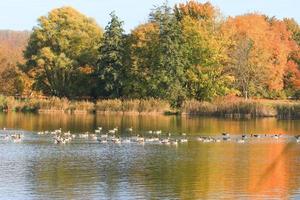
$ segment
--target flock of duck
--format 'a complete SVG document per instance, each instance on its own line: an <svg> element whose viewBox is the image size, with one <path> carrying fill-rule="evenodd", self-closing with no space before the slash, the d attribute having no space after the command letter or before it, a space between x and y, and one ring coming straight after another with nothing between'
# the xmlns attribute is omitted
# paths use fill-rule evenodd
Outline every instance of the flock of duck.
<svg viewBox="0 0 300 200"><path fill-rule="evenodd" d="M115 144L134 143L143 144L148 143L171 144L175 145L175 144L188 142L188 140L185 133L181 134L181 138L171 138L172 134L170 133L162 136L162 130L154 131L149 131L146 133L152 137L144 137L138 134L132 134L133 130L132 128L125 129L129 136L125 137L121 137L118 133L118 128L111 129L104 133L103 134L102 127L99 127L92 133L87 132L79 134L72 134L69 130L68 132L64 132L60 129L52 131L44 131L36 133L39 135L49 135L47 134L53 135L54 143L57 144L65 144L70 142L76 138L97 141L102 144L111 143Z"/></svg>
<svg viewBox="0 0 300 200"><path fill-rule="evenodd" d="M15 133L13 134L5 134L4 136L0 136L0 140L1 139L5 141L14 141L12 142L17 143L21 142L24 137L24 136L23 134Z"/></svg>
<svg viewBox="0 0 300 200"><path fill-rule="evenodd" d="M134 134L132 128L127 128L126 131L125 137L120 136L118 128L115 128L107 131L103 131L102 127L98 127L93 133L86 132L84 133L76 134L69 132L63 132L61 128L53 131L45 131L37 132L38 135L49 135L53 136L53 140L55 144L65 144L69 143L75 139L87 140L91 140L96 141L102 144L110 143L114 144L137 143L139 144L152 143L168 145L177 145L181 143L186 143L193 140L205 143L218 143L224 141L230 141L238 143L245 143L248 141L262 139L271 139L276 140L283 139L300 143L300 135L293 136L289 136L280 134L254 134L232 135L226 132L222 133L218 136L207 136L189 137L189 139L185 133L180 134L164 133L160 130L155 131L151 130L144 133L147 137L138 134ZM10 140L16 143L21 142L25 135L17 133L12 134L5 134L4 136L0 136L3 140Z"/></svg>
<svg viewBox="0 0 300 200"><path fill-rule="evenodd" d="M70 142L76 138L88 140L92 140L97 141L102 144L110 143L115 144L135 143L142 144L149 143L153 143L169 145L177 145L181 143L186 143L193 140L205 143L218 143L224 141L230 141L238 143L245 143L250 140L267 139L279 140L280 139L288 139L300 143L300 135L294 136L290 136L279 134L255 134L231 135L225 132L220 134L219 136L209 136L187 137L186 133L176 134L168 133L164 133L160 130L155 131L151 130L144 133L147 137L138 134L134 134L132 128L127 128L126 130L127 136L123 137L120 136L118 128L115 128L104 132L102 128L103 127L99 127L92 133L87 132L79 134L72 134L69 130L68 132L64 132L60 129L53 131L48 131L38 132L39 135L49 134L53 135L54 143L57 144L65 144Z"/></svg>

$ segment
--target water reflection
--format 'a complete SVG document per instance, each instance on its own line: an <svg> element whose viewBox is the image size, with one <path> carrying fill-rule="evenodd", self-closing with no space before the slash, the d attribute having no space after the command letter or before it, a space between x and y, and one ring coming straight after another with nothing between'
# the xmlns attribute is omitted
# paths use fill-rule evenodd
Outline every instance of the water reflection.
<svg viewBox="0 0 300 200"><path fill-rule="evenodd" d="M107 199L217 199L221 197L227 199L245 198L256 199L276 199L299 198L300 161L298 157L300 150L300 144L278 141L258 143L257 142L242 144L228 142L224 143L201 143L194 141L176 146L126 144L121 145L90 143L76 143L60 146L52 144L51 139L38 136L32 133L27 133L25 142L18 144L0 141L0 193L2 199ZM245 120L240 121L223 119L167 116L101 115L55 115L51 114L35 115L7 114L9 115L0 115L0 126L14 128L30 130L40 130L55 129L59 127L68 130L79 132L93 129L98 126L106 128L118 127L123 128L131 127L140 132L152 129L176 132L184 132L195 135L206 134L216 135L225 130L232 133L240 134L246 131L265 133L273 133L296 134L300 127L298 121L280 121L271 118L267 119Z"/></svg>
<svg viewBox="0 0 300 200"><path fill-rule="evenodd" d="M207 134L214 135L219 134L224 131L235 134L250 133L261 133L272 134L277 133L294 135L295 134L300 134L300 120L278 120L275 118L269 118L245 120L224 119L200 117L180 116L148 115L138 115L106 114L90 115L86 114L80 115L56 114L26 114L10 113L8 114L0 114L0 126L9 128L30 130L31 131L39 131L49 129L55 129L60 128L77 132L89 131L93 131L96 127L101 126L108 130L118 126L120 130L130 127L138 131L157 130L161 130L165 132L185 132L189 134Z"/></svg>

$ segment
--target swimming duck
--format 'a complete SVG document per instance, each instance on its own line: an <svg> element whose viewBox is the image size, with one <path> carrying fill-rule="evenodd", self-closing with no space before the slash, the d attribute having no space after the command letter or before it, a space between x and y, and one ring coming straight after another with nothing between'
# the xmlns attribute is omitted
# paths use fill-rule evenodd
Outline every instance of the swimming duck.
<svg viewBox="0 0 300 200"><path fill-rule="evenodd" d="M242 139L237 139L237 143L245 143L245 141L242 137Z"/></svg>

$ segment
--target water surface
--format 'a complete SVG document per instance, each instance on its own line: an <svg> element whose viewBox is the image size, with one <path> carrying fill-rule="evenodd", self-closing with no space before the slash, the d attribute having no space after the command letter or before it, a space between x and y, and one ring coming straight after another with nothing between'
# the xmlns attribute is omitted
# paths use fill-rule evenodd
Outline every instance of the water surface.
<svg viewBox="0 0 300 200"><path fill-rule="evenodd" d="M273 199L300 198L300 144L289 140L273 140L255 141L239 144L235 142L207 143L201 143L194 140L175 146L152 144L141 145L137 144L100 144L96 141L86 140L78 140L65 145L55 145L51 136L39 136L36 131L60 129L77 133L91 131L100 126L105 130L118 127L122 135L127 135L126 128L133 127L133 134L145 134L149 130L161 130L166 133L170 132L175 135L185 132L190 139L200 135L210 136L216 136L225 131L237 136L243 133L258 133L267 134L280 133L291 137L300 132L300 120L279 120L272 118L245 120L237 120L210 118L169 116L105 115L80 115L46 114L35 115L10 113L0 115L0 127L4 127L11 132L10 129L21 130L25 137L21 143L14 143L10 141L0 141L0 199L7 199L173 199L216 199L220 198L229 199ZM4 135L8 131L1 131L0 135Z"/></svg>

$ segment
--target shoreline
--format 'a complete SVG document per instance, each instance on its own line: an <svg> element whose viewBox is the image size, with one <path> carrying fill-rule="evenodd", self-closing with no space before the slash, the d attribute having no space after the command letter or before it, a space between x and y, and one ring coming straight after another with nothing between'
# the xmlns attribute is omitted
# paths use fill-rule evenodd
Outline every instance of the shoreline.
<svg viewBox="0 0 300 200"><path fill-rule="evenodd" d="M52 97L47 99L30 98L26 99L16 99L12 97L6 97L2 96L0 99L0 112L7 113L13 112L18 113L60 113L80 115L85 114L122 114L131 115L169 115L192 116L198 116L224 118L246 119L253 118L266 118L271 117L281 119L300 119L300 101L282 100L276 100L256 99L246 100L236 97L232 98L223 98L210 102L191 100L184 101L180 108L172 108L167 101L158 99L136 99L128 100L114 99L91 101L74 101L66 99L61 99Z"/></svg>

